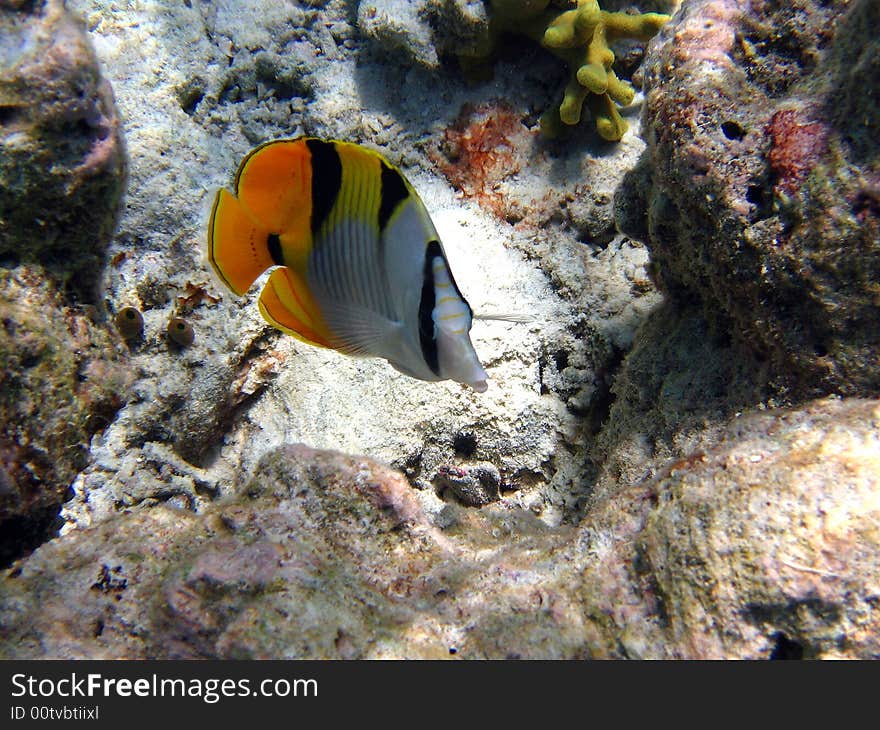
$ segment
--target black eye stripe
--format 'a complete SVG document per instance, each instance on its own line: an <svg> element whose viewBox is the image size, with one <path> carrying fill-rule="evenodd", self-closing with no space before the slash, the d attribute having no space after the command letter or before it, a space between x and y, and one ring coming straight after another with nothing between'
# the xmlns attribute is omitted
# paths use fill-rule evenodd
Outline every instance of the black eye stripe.
<svg viewBox="0 0 880 730"><path fill-rule="evenodd" d="M433 260L438 256L442 258L442 250L438 242L432 240L427 247L423 269L423 277L421 297L419 307L419 336L422 353L426 363L430 369L435 375L439 375L439 357L433 315L436 299L433 272Z"/></svg>

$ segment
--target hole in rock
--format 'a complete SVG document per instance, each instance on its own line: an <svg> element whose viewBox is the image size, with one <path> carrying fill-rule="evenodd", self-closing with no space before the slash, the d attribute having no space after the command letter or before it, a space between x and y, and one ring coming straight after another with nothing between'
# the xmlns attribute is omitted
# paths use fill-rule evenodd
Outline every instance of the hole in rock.
<svg viewBox="0 0 880 730"><path fill-rule="evenodd" d="M734 140L741 140L746 134L746 130L735 121L727 121L721 124L721 131L727 139Z"/></svg>
<svg viewBox="0 0 880 730"><path fill-rule="evenodd" d="M803 659L803 646L799 643L790 639L782 632L777 632L773 637L775 644L769 658L772 660L799 660Z"/></svg>
<svg viewBox="0 0 880 730"><path fill-rule="evenodd" d="M473 434L465 432L459 432L455 437L453 443L454 450L457 456L464 458L469 458L473 456L477 448L477 439Z"/></svg>

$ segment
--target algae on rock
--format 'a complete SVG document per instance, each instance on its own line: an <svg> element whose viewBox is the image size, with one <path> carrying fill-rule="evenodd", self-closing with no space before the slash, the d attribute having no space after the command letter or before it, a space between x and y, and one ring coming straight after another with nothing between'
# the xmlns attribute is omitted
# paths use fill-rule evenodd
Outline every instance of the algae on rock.
<svg viewBox="0 0 880 730"><path fill-rule="evenodd" d="M0 2L0 565L22 556L58 531L60 508L78 471L87 464L90 437L107 426L124 400L131 374L119 364L123 357L121 346L94 306L76 306L75 301L96 302L105 249L116 220L125 178L125 157L112 90L103 78L85 28L60 0L41 0L33 2Z"/></svg>

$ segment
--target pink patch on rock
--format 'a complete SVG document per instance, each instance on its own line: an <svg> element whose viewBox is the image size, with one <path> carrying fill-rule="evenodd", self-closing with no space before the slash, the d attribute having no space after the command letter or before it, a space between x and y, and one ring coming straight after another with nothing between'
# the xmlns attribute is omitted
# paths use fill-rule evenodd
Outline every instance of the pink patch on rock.
<svg viewBox="0 0 880 730"><path fill-rule="evenodd" d="M828 131L824 124L806 121L800 111L793 109L785 109L775 113L768 124L767 131L772 143L767 159L776 178L775 192L790 196L798 192L807 175L827 156L829 150Z"/></svg>

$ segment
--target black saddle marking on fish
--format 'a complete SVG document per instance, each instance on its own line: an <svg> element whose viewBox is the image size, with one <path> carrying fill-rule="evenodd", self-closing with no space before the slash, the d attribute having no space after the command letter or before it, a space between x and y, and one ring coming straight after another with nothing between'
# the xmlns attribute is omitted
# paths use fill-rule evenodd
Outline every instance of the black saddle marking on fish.
<svg viewBox="0 0 880 730"><path fill-rule="evenodd" d="M334 206L342 184L342 163L338 152L334 143L314 138L305 140L311 155L312 171L312 197L311 228L313 235L317 234L328 217Z"/></svg>
<svg viewBox="0 0 880 730"><path fill-rule="evenodd" d="M423 269L423 279L421 297L419 307L419 337L422 353L426 363L434 374L439 375L439 359L433 314L436 298L433 271L433 262L434 258L443 256L441 247L437 241L431 241L427 247Z"/></svg>
<svg viewBox="0 0 880 730"><path fill-rule="evenodd" d="M267 238L267 244L269 253L273 263L280 266L284 264L280 238L279 234L274 233L270 233Z"/></svg>
<svg viewBox="0 0 880 730"><path fill-rule="evenodd" d="M396 208L401 203L409 197L409 192L400 173L382 161L381 168L381 183L380 204L378 214L378 224L380 231L384 230Z"/></svg>

